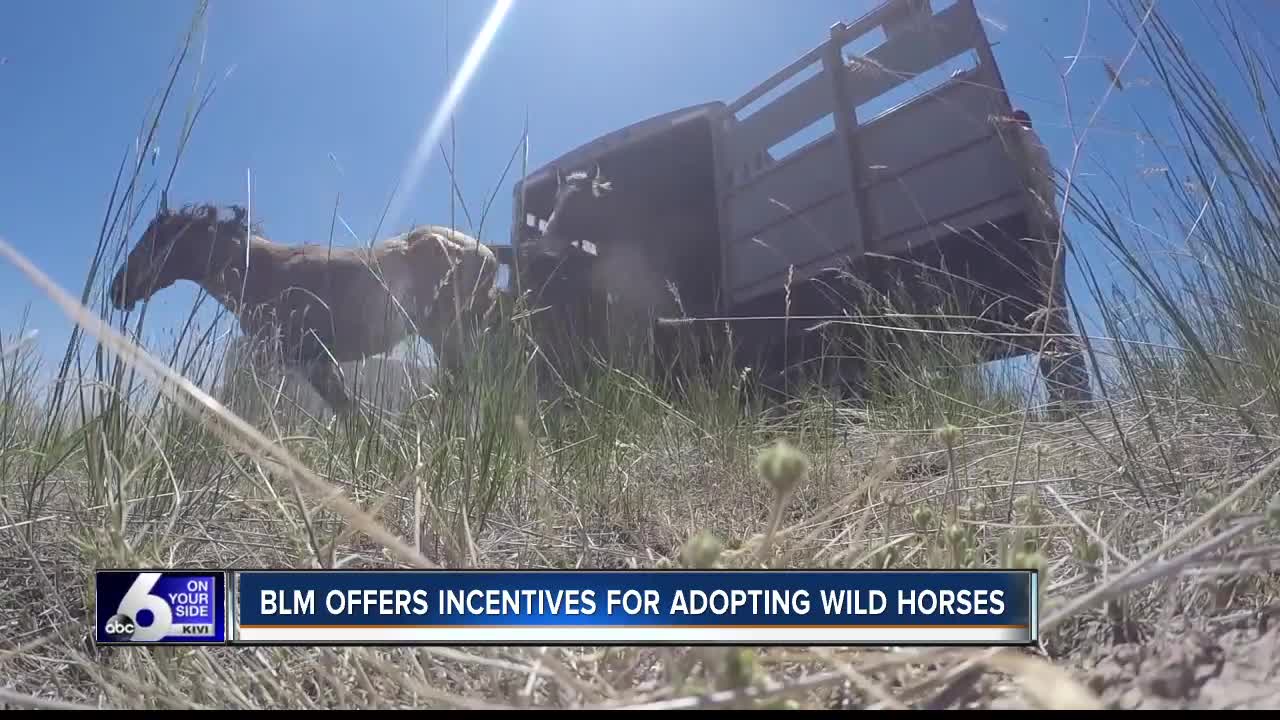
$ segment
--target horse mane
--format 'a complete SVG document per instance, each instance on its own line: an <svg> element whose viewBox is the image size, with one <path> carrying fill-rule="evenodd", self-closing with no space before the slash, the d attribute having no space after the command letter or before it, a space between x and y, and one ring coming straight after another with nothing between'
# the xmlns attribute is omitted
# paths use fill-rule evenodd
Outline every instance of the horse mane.
<svg viewBox="0 0 1280 720"><path fill-rule="evenodd" d="M158 220L163 223L180 220L193 224L203 225L221 234L225 232L233 234L243 234L247 231L253 234L259 234L263 231L261 221L254 222L252 226L248 227L248 212L242 205L234 204L221 206L207 203L190 203L176 210L161 209ZM228 211L230 216L225 215Z"/></svg>

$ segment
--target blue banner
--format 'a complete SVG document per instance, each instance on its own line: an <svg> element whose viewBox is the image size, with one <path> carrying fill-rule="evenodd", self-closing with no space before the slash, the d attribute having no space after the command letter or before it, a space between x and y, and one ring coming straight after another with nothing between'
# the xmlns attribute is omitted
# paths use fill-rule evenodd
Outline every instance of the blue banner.
<svg viewBox="0 0 1280 720"><path fill-rule="evenodd" d="M778 570L566 571L469 570L423 571L305 570L301 571L235 571L238 614L233 642L327 644L508 644L569 645L722 644L838 644L1017 645L1036 641L1036 574L1032 571L939 570L935 571Z"/></svg>
<svg viewBox="0 0 1280 720"><path fill-rule="evenodd" d="M227 578L225 570L100 570L95 573L96 642L100 644L161 644L193 645L224 644L227 640Z"/></svg>

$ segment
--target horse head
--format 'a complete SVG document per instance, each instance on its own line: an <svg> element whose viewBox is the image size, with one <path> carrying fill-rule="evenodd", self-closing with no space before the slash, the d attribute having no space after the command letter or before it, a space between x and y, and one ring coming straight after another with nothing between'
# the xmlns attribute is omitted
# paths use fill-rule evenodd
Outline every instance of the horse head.
<svg viewBox="0 0 1280 720"><path fill-rule="evenodd" d="M590 234L608 214L606 201L613 191L612 183L604 178L597 163L593 172L577 171L565 175L558 167L556 173L557 187L552 211L542 236L541 246L543 251L555 255L563 253L572 241Z"/></svg>
<svg viewBox="0 0 1280 720"><path fill-rule="evenodd" d="M115 308L131 310L137 302L147 300L157 292L182 279L198 279L200 271L207 270L209 243L225 236L245 233L246 211L233 205L231 218L220 217L218 207L211 205L190 205L176 211L169 210L165 201L110 283L109 298Z"/></svg>

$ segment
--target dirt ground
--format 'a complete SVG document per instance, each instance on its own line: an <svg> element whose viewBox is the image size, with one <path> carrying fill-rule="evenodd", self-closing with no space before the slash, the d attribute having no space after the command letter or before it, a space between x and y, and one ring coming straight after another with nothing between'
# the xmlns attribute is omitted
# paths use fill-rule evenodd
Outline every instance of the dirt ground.
<svg viewBox="0 0 1280 720"><path fill-rule="evenodd" d="M1055 666L1065 671L1106 708L1131 710L1170 709L1280 709L1280 604L1274 604L1252 611L1229 610L1217 615L1177 616L1139 623L1115 623L1104 620L1106 611L1087 616L1071 629L1073 646L1061 656L1049 658ZM967 678L962 677L921 706L974 709L1039 709L1034 696L1008 677L975 673Z"/></svg>
<svg viewBox="0 0 1280 720"><path fill-rule="evenodd" d="M1086 620L1071 630L1076 647L1063 657L1046 657L1039 651L1013 651L1065 673L1059 677L1046 676L1040 687L1026 685L1038 680L1024 675L1020 678L971 666L967 672L954 662L949 670L932 667L904 682L878 678L909 709L1030 710L1075 707L1124 710L1177 709L1271 709L1280 707L1280 613L1273 607L1270 612L1233 613L1188 621L1181 619L1157 625L1146 624L1132 641L1094 643L1092 630L1112 634L1117 628ZM865 709L881 707L846 683L829 702L832 709ZM935 686L915 699L898 696L899 686L921 683ZM949 676L949 681L930 683L925 677ZM1064 680L1075 686L1063 689Z"/></svg>
<svg viewBox="0 0 1280 720"><path fill-rule="evenodd" d="M1100 695L1108 707L1119 709L1259 709L1280 707L1280 614L1255 615L1233 622L1216 622L1212 619L1193 622L1180 622L1161 627L1147 640L1100 647L1077 662L1086 686Z"/></svg>

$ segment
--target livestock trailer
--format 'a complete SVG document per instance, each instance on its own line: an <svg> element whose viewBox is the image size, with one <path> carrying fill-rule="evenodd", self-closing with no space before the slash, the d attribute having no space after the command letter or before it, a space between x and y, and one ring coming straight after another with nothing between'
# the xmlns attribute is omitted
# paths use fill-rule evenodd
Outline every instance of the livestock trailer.
<svg viewBox="0 0 1280 720"><path fill-rule="evenodd" d="M1015 339L1047 299L1046 282L1060 289L1066 280L1053 272L1057 215L1038 198L1035 159L1012 108L973 0L890 0L855 22L831 25L828 39L736 100L686 107L627 126L570 151L532 172L515 187L511 247L499 249L499 261L511 266L511 286L542 311L538 342L549 357L567 360L585 339L600 344L609 336L660 332L663 317L692 318L684 323L733 328L738 361L770 373L814 356L815 317L854 317L867 298L907 287L915 306L894 309L934 316L933 324L990 338L987 360L1033 352L1033 343ZM612 184L600 221L556 258L532 251L552 212L560 173L597 169ZM827 323L849 329L875 323ZM951 309L945 322L936 310L944 304Z"/></svg>

